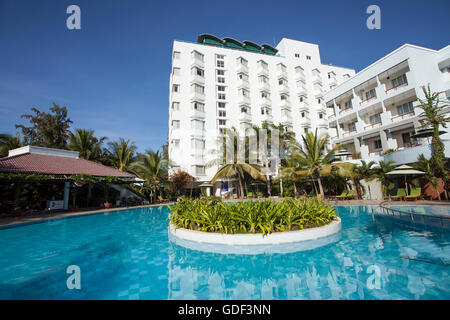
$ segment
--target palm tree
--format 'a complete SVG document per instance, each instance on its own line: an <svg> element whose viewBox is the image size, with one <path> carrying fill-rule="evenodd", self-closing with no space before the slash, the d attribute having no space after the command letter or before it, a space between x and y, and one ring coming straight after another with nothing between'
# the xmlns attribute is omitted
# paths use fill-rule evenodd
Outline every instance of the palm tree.
<svg viewBox="0 0 450 320"><path fill-rule="evenodd" d="M354 167L355 176L358 178L358 193L360 193L360 188L362 187L359 181L360 180L365 180L367 183L369 194L370 201L372 198L370 186L370 182L375 179L376 175L376 173L375 168L371 168L376 164L375 161L371 161L367 163L363 160L361 160L361 164Z"/></svg>
<svg viewBox="0 0 450 320"><path fill-rule="evenodd" d="M284 164L281 168L279 176L280 181L283 177L292 182L294 190L294 195L297 196L298 194L296 183L297 182L299 177L298 176L297 171L300 169L299 164L296 158L294 157L290 157L285 159Z"/></svg>
<svg viewBox="0 0 450 320"><path fill-rule="evenodd" d="M22 147L25 145L25 141L20 139L20 134L18 133L14 136L7 134L0 134L0 157L4 157L8 155L9 150L11 150Z"/></svg>
<svg viewBox="0 0 450 320"><path fill-rule="evenodd" d="M245 159L239 159L237 152L238 151L237 144L240 139L236 129L234 127L227 130L225 136L220 137L219 143L223 145L225 141L231 141L233 144L233 158L227 162L225 156L226 148L224 148L222 156L207 163L205 167L210 167L214 165L219 165L220 167L210 183L213 184L219 179L237 177L239 185L239 194L242 199L244 196L244 191L242 183L245 173L249 174L254 179L258 179L266 181L266 178L264 174L265 169L264 166L257 164L252 164L245 162Z"/></svg>
<svg viewBox="0 0 450 320"><path fill-rule="evenodd" d="M121 171L128 171L130 167L131 163L133 163L134 159L134 155L136 148L134 141L131 143L129 139L127 140L120 138L118 142L114 141L109 143L109 148L108 152L111 158L112 163L114 167Z"/></svg>
<svg viewBox="0 0 450 320"><path fill-rule="evenodd" d="M440 95L444 92L432 92L429 84L426 89L423 85L422 89L425 97L424 101L418 97L419 104L415 107L424 110L419 116L422 123L422 127L431 127L433 132L432 137L432 156L430 160L430 165L436 177L446 180L447 176L445 167L446 161L444 150L444 145L439 135L439 127L441 126L445 128L447 127L447 123L450 122L450 118L444 109L450 105L445 104L441 105Z"/></svg>
<svg viewBox="0 0 450 320"><path fill-rule="evenodd" d="M94 135L94 130L82 129L75 129L74 133L70 132L69 137L69 149L79 152L79 157L88 160L98 160L102 152L101 147L104 142L107 138L105 137L96 138Z"/></svg>
<svg viewBox="0 0 450 320"><path fill-rule="evenodd" d="M438 190L439 180L434 174L434 173L431 166L431 160L426 159L424 155L420 154L418 157L418 161L412 165L414 168L425 173L425 174L421 176L422 178L426 180L430 183L437 194L438 199L441 200L440 193Z"/></svg>
<svg viewBox="0 0 450 320"><path fill-rule="evenodd" d="M392 188L393 187L393 183L391 179L391 176L387 174L389 172L394 170L395 168L393 165L394 161L390 160L386 162L384 161L379 161L378 164L379 168L375 168L375 172L376 178L380 181L382 190L382 194L384 198L385 196L386 198L387 190Z"/></svg>
<svg viewBox="0 0 450 320"><path fill-rule="evenodd" d="M139 177L145 180L144 186L148 186L150 189L150 197L153 198L153 202L156 202L156 193L158 184L167 176L167 161L163 159L163 155L158 151L154 152L151 150L146 150L146 154L138 154L137 160L130 165L130 169Z"/></svg>
<svg viewBox="0 0 450 320"><path fill-rule="evenodd" d="M324 192L321 180L321 169L327 166L331 169L331 164L334 160L334 155L342 146L338 144L327 151L327 147L329 138L328 134L318 137L316 128L315 133L309 132L302 136L303 146L297 145L293 152L292 156L295 157L299 164L304 169L297 171L297 174L311 176L312 180L316 179L318 183L320 196L324 199Z"/></svg>

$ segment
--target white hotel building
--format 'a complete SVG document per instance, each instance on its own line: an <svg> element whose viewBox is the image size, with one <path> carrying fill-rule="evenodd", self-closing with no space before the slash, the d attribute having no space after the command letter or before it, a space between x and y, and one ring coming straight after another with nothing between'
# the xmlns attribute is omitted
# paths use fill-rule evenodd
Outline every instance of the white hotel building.
<svg viewBox="0 0 450 320"><path fill-rule="evenodd" d="M328 92L324 95L327 108L327 118L329 126L329 132L333 142L343 144L346 150L353 155L347 158L360 158L367 161L392 160L397 164L411 163L417 161L417 157L421 152L427 157L431 156L430 145L426 138L416 139L411 136L416 133L421 123L418 116L422 110L418 108L414 108L418 103L417 97L423 99L424 95L421 87L430 84L432 92L444 91L440 99L448 105L450 94L450 45L438 51L406 44L361 71L351 78ZM450 133L441 136L446 147L446 155L450 158ZM391 151L384 154L387 150Z"/></svg>
<svg viewBox="0 0 450 320"><path fill-rule="evenodd" d="M295 133L298 140L306 131L318 129L319 134L328 131L327 110L324 98L326 92L354 76L355 70L322 64L318 45L284 38L274 47L267 45L258 45L249 41L240 42L230 38L219 39L213 35L199 35L197 43L174 41L170 82L169 129L168 141L169 145L169 157L172 163L172 172L180 169L188 172L200 181L209 181L217 171L217 167L205 168L205 164L213 158L217 139L225 128L235 127L242 133L253 124L260 126L264 120L276 124L282 123Z"/></svg>

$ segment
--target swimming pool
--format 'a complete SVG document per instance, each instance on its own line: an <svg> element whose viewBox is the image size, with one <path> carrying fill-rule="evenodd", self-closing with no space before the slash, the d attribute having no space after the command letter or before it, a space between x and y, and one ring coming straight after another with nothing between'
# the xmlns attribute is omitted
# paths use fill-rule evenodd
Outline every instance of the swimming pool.
<svg viewBox="0 0 450 320"><path fill-rule="evenodd" d="M375 206L337 206L337 210L342 220L342 235L339 241L313 250L284 254L239 255L202 252L181 247L168 240L168 207L137 209L46 221L41 223L0 229L0 299L450 299L450 235L397 224L388 218L371 216ZM81 271L81 289L69 290L65 282L69 276L66 272L68 265L78 265Z"/></svg>

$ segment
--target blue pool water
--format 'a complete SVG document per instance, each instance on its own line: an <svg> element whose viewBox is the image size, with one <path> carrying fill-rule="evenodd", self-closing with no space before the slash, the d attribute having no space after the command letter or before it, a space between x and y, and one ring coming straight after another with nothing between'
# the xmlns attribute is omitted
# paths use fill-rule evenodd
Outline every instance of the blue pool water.
<svg viewBox="0 0 450 320"><path fill-rule="evenodd" d="M434 232L400 224L387 217L371 217L375 207L365 206L338 206L337 210L342 220L342 237L338 242L312 250L286 254L236 255L227 255L197 251L178 246L168 240L167 224L168 209L164 207L149 209L138 209L50 221L0 230L0 299L450 299L450 233ZM78 265L81 271L81 290L68 290L65 282L69 276L66 272L68 265Z"/></svg>

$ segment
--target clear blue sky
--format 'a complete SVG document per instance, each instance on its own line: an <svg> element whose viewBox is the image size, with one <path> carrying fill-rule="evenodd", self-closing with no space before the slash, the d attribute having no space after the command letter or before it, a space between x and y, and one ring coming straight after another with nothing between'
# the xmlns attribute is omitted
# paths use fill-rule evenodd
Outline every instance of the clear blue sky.
<svg viewBox="0 0 450 320"><path fill-rule="evenodd" d="M169 80L172 40L196 41L198 34L209 33L222 37L230 36L239 40L249 40L259 43L276 44L283 37L319 44L323 63L355 68L358 71L406 42L439 50L450 43L450 1L429 0L351 1L344 0L324 1L279 0L239 1L198 1L90 0L84 1L48 0L42 1L0 0L0 133L15 133L14 125L22 122L19 115L29 112L32 106L46 112L53 101L68 108L70 117L74 122L73 127L94 129L97 136L106 136L114 140L122 137L134 140L142 152L147 148L158 149L167 139ZM81 7L81 30L71 31L66 28L66 7L75 3ZM381 30L367 30L365 9L373 3L381 7Z"/></svg>

